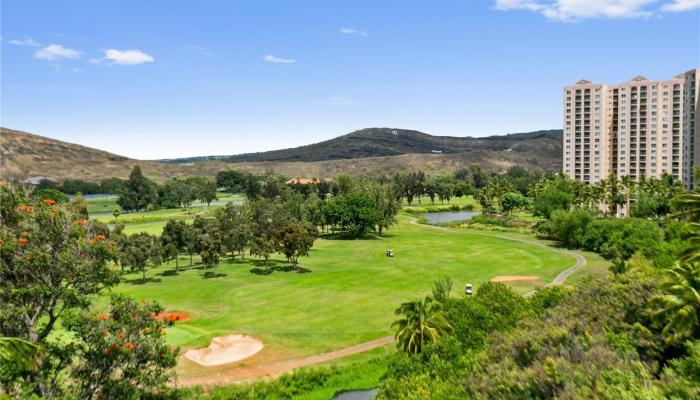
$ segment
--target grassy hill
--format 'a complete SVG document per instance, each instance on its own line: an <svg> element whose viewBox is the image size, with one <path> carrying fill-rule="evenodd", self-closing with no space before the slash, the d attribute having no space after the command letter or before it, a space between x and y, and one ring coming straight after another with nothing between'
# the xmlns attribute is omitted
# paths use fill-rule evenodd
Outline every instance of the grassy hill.
<svg viewBox="0 0 700 400"><path fill-rule="evenodd" d="M483 151L511 151L525 153L537 150L550 151L559 155L561 151L561 130L548 130L480 138L467 137L434 136L419 131L388 128L368 128L349 133L326 141L294 148L229 156L217 156L218 159L236 163L241 162L311 162L346 159L395 156L409 154L452 154ZM169 160L167 161L180 163L197 161L211 157L190 158Z"/></svg>
<svg viewBox="0 0 700 400"><path fill-rule="evenodd" d="M109 177L126 178L134 165L139 165L147 176L158 181L177 176L197 175L210 177L225 169L235 169L258 173L270 171L289 177L324 178L344 173L360 176L374 176L402 171L422 170L429 174L446 174L473 162L490 171L502 171L515 164L548 171L558 171L561 167L561 131L545 131L481 138L464 138L433 136L415 131L375 128L358 131L327 141L298 148L235 156L209 157L163 161L148 161L132 159L104 151L11 129L0 128L0 168L3 176L23 179L28 177L43 176L55 179L74 178L97 180Z"/></svg>

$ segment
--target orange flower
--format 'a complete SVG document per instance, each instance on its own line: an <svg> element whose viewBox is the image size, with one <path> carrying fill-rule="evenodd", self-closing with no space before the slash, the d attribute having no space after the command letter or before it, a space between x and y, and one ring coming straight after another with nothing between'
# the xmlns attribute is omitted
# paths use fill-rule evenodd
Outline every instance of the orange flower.
<svg viewBox="0 0 700 400"><path fill-rule="evenodd" d="M143 328L142 330L141 328L141 333L144 334L148 334L150 331L150 329L148 328Z"/></svg>
<svg viewBox="0 0 700 400"><path fill-rule="evenodd" d="M174 321L178 321L180 319L178 315L170 314L168 316L168 320L174 322Z"/></svg>
<svg viewBox="0 0 700 400"><path fill-rule="evenodd" d="M125 334L123 332L118 334L118 338L121 339L125 338Z"/></svg>
<svg viewBox="0 0 700 400"><path fill-rule="evenodd" d="M96 245L96 240L92 239L94 240L90 240L89 243L94 245L95 243Z"/></svg>
<svg viewBox="0 0 700 400"><path fill-rule="evenodd" d="M22 238L24 237L18 239L19 243L24 245L25 244L26 244L30 241L26 238Z"/></svg>
<svg viewBox="0 0 700 400"><path fill-rule="evenodd" d="M30 213L33 212L33 208L29 206L25 205L21 205L17 207L17 211L22 212L26 212Z"/></svg>
<svg viewBox="0 0 700 400"><path fill-rule="evenodd" d="M111 355L116 348L117 346L116 344L112 344L105 352L106 355L109 356Z"/></svg>
<svg viewBox="0 0 700 400"><path fill-rule="evenodd" d="M77 220L73 222L73 224L83 226L86 224L86 221L81 219L82 220Z"/></svg>
<svg viewBox="0 0 700 400"><path fill-rule="evenodd" d="M51 199L44 199L43 202L45 205L52 205L56 204L56 201Z"/></svg>
<svg viewBox="0 0 700 400"><path fill-rule="evenodd" d="M104 235L97 235L96 238L97 241L102 241L106 239Z"/></svg>
<svg viewBox="0 0 700 400"><path fill-rule="evenodd" d="M126 342L125 344L124 342L124 347L129 348L127 349L132 350L137 346L131 342Z"/></svg>
<svg viewBox="0 0 700 400"><path fill-rule="evenodd" d="M104 320L103 321L109 318L109 315L105 314L98 314L97 318L100 320Z"/></svg>

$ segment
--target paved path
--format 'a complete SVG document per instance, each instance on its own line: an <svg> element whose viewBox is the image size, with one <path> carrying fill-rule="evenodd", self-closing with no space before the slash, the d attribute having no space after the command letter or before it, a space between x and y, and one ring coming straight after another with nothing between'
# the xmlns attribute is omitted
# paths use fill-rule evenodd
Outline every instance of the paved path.
<svg viewBox="0 0 700 400"><path fill-rule="evenodd" d="M330 352L301 358L280 361L264 365L247 367L219 372L210 375L179 378L177 385L183 387L200 385L206 387L227 384L247 382L260 379L273 378L297 368L313 365L360 353L388 345L394 342L394 336L389 336ZM558 250L572 255L577 259L576 264L559 273L546 287L560 285L564 283L568 277L587 263L586 259L579 254L568 250ZM468 231L471 234L494 237L528 244L544 248L551 249L551 247L541 243L502 235ZM422 224L418 224L414 219L412 223L422 226L456 233L461 232L450 228ZM522 295L529 298L537 291L533 290Z"/></svg>

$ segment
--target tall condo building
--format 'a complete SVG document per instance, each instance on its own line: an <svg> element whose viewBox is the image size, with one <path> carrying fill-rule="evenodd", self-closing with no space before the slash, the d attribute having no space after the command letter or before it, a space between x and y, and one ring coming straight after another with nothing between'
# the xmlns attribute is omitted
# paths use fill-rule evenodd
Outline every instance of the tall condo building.
<svg viewBox="0 0 700 400"><path fill-rule="evenodd" d="M700 124L695 124L695 117L700 107L700 69L693 69L669 80L655 81L639 76L620 84L594 84L584 79L564 88L563 172L574 179L594 184L612 175L636 178L643 176L657 178L666 173L683 182L688 189L693 185L693 166L700 166Z"/></svg>

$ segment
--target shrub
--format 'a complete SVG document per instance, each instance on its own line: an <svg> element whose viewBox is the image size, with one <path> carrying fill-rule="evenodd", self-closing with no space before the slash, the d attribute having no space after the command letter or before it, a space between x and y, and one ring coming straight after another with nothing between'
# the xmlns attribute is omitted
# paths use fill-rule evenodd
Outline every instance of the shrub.
<svg viewBox="0 0 700 400"><path fill-rule="evenodd" d="M584 236L589 225L593 220L593 215L590 211L580 208L576 208L569 212L562 210L557 210L552 213L551 220L547 222L540 227L540 231L550 238L559 241L569 247L579 247L583 244Z"/></svg>

